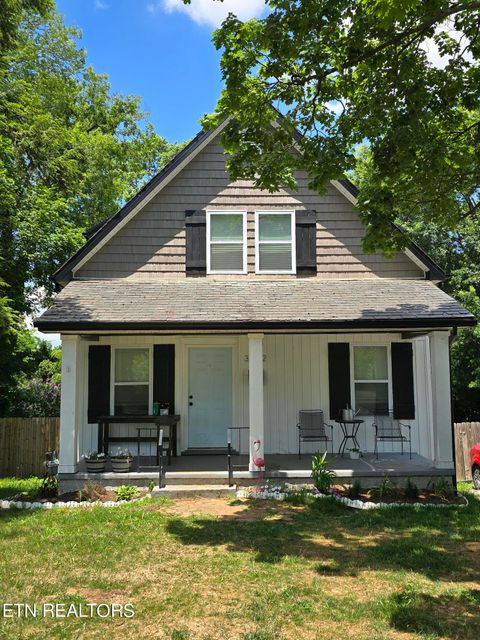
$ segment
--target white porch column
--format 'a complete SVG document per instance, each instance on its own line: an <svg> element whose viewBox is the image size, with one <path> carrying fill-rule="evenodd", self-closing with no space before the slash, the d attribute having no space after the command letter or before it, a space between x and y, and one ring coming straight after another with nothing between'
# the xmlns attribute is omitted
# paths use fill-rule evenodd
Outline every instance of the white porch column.
<svg viewBox="0 0 480 640"><path fill-rule="evenodd" d="M250 454L249 463L249 471L258 471L263 469L264 465L257 465L254 460L264 460L264 397L263 374L263 342L264 334L260 333L248 334L249 352L249 449Z"/></svg>
<svg viewBox="0 0 480 640"><path fill-rule="evenodd" d="M80 337L75 335L62 335L61 405L60 410L60 447L59 456L60 462L59 473L73 473L77 472L78 452L79 406L80 391L79 386L81 382L79 374L80 364L79 360L80 342Z"/></svg>
<svg viewBox="0 0 480 640"><path fill-rule="evenodd" d="M452 429L450 374L449 349L449 333L444 331L430 333L430 349L431 371L433 428L433 458L434 466L438 468L449 468L453 466Z"/></svg>

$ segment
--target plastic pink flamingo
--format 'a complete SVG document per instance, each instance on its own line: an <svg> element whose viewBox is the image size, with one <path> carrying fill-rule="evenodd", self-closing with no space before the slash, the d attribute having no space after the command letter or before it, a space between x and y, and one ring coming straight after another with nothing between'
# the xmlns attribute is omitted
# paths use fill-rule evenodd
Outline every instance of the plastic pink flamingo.
<svg viewBox="0 0 480 640"><path fill-rule="evenodd" d="M260 449L260 440L258 440L258 439L253 441L253 447L252 458L254 463L257 468L262 469L265 467L265 462L263 458L257 456Z"/></svg>

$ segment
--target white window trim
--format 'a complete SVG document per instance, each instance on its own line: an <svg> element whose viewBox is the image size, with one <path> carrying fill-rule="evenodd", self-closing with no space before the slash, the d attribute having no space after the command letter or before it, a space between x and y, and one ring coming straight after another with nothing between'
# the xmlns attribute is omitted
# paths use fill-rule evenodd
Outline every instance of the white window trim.
<svg viewBox="0 0 480 640"><path fill-rule="evenodd" d="M110 414L114 416L115 404L115 387L118 386L148 385L148 400L147 415L152 415L153 403L153 346L137 345L129 345L127 346L111 346L111 363L110 386ZM148 382L115 382L115 354L118 349L147 349L149 354L149 378Z"/></svg>
<svg viewBox="0 0 480 640"><path fill-rule="evenodd" d="M296 236L295 215L295 211L291 210L260 210L255 212L255 270L256 274L296 274ZM275 215L279 214L284 215L289 214L291 217L291 241L281 241L277 240L269 241L260 241L259 217L264 214ZM260 256L259 254L260 244L291 244L292 269L286 270L260 270Z"/></svg>
<svg viewBox="0 0 480 640"><path fill-rule="evenodd" d="M383 343L384 344L350 344L350 355L351 387L352 408L353 407L357 410L356 404L355 385L357 383L387 383L388 414L390 415L393 410L392 372L391 355L391 343L387 344ZM388 379L368 380L355 378L354 361L354 349L358 347L360 348L371 347L381 347L386 349L387 353L387 369ZM364 414L362 417L376 417Z"/></svg>
<svg viewBox="0 0 480 640"><path fill-rule="evenodd" d="M207 275L212 274L247 274L247 212L243 210L207 210L206 215L206 240L207 244L206 259L206 267ZM211 241L211 217L219 214L226 215L242 215L243 241L242 239L243 249L242 255L243 257L243 265L241 270L211 270L211 253L210 248L212 244L232 244L239 245L240 241Z"/></svg>

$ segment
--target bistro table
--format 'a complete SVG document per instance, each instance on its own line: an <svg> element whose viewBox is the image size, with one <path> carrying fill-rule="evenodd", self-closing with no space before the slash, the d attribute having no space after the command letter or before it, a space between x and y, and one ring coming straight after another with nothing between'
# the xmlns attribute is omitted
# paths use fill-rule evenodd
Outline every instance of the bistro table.
<svg viewBox="0 0 480 640"><path fill-rule="evenodd" d="M344 453L348 440L352 440L353 445L354 443L355 448L360 449L360 446L356 437L359 427L364 421L360 419L344 420L338 419L334 421L340 425L343 433L343 439L340 445L338 453L343 457Z"/></svg>
<svg viewBox="0 0 480 640"><path fill-rule="evenodd" d="M180 420L180 416L175 414L173 415L116 415L102 416L97 419L98 425L98 450L108 454L109 450L109 446L111 442L136 442L139 451L140 442L158 442L159 433L161 428L168 427L168 459L170 464L172 455L177 456L177 425ZM137 436L110 436L109 429L111 424L126 424L153 424L156 429L156 435L142 436L137 429Z"/></svg>

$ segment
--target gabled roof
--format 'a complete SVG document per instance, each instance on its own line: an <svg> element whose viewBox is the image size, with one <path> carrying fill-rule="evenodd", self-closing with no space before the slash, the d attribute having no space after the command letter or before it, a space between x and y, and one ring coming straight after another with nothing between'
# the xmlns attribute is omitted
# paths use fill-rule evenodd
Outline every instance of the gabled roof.
<svg viewBox="0 0 480 640"><path fill-rule="evenodd" d="M130 200L114 215L92 227L86 232L87 242L60 267L53 275L54 281L61 286L72 279L72 270L103 240L131 214L151 196L156 193L165 181L187 162L191 160L211 139L215 137L224 126L220 125L216 129L208 131L201 131L157 174L138 191L134 197Z"/></svg>
<svg viewBox="0 0 480 640"><path fill-rule="evenodd" d="M92 227L85 234L87 239L86 243L61 266L53 275L53 279L60 288L73 278L73 270L80 267L88 258L92 251L98 248L120 229L145 204L155 195L215 137L223 130L228 122L228 118L215 128L207 131L202 130L157 174L130 200L114 215ZM425 271L427 278L437 281L446 280L446 275L419 246L412 242L406 248L406 253L419 267ZM332 180L332 184L355 205L358 194L358 188L347 179ZM302 136L296 131L295 137Z"/></svg>
<svg viewBox="0 0 480 640"><path fill-rule="evenodd" d="M312 329L435 328L474 325L476 321L473 315L431 282L425 280L407 279L370 278L322 280L315 278L277 280L273 281L252 279L225 281L196 278L148 281L133 279L73 280L60 292L49 309L34 324L41 331L191 330Z"/></svg>

